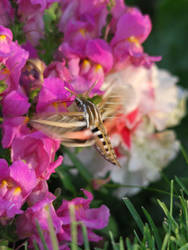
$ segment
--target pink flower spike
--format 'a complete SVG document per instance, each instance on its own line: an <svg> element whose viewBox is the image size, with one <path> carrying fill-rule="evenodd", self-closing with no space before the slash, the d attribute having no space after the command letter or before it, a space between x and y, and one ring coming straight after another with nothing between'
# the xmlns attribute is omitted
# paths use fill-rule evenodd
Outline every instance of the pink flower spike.
<svg viewBox="0 0 188 250"><path fill-rule="evenodd" d="M15 138L15 139L12 144L12 150L11 154L12 160L23 160L27 162L27 164L29 164L31 168L35 169L36 174L38 178L47 179L49 178L51 174L54 170L57 167L62 163L63 157L59 156L57 160L54 162L55 153L59 147L60 143L48 137L40 132L34 132L32 133Z"/></svg>
<svg viewBox="0 0 188 250"><path fill-rule="evenodd" d="M13 9L9 0L4 0L0 1L0 24L6 26L8 26L9 25L12 20L13 22L14 14L14 9Z"/></svg>
<svg viewBox="0 0 188 250"><path fill-rule="evenodd" d="M148 36L151 31L151 22L148 15L144 15L144 17L139 10L135 8L133 9L121 16L117 24L117 29L115 35L112 40L111 43L112 47L113 46L118 42L122 41L123 40L134 38L137 39L140 44L144 42L144 41Z"/></svg>
<svg viewBox="0 0 188 250"><path fill-rule="evenodd" d="M0 25L0 62L4 59L2 58L9 56L11 53L11 48L13 36L11 30Z"/></svg>
<svg viewBox="0 0 188 250"><path fill-rule="evenodd" d="M48 221L49 216L51 216L52 221L54 228L56 234L63 234L62 223L63 223L58 217L52 204L53 198L52 200L50 196L48 197L49 192L48 192L45 197L41 200L37 202L31 207L30 207L25 211L23 215L19 216L16 221L16 225L18 236L22 239L28 237L30 238L30 242L31 246L34 239L39 245L40 249L43 249L43 245L36 226L36 222L38 222L42 231L43 231L44 238L49 250L53 250L52 245L50 238L49 226Z"/></svg>
<svg viewBox="0 0 188 250"><path fill-rule="evenodd" d="M38 97L38 102L36 108L37 112L57 112L57 111L61 112L66 111L66 107L70 105L74 99L75 97L70 94L71 93L64 88L66 87L71 88L68 83L64 82L58 78L52 77L50 77L45 79L42 87Z"/></svg>
<svg viewBox="0 0 188 250"><path fill-rule="evenodd" d="M14 117L23 115L27 113L30 106L30 103L28 102L28 98L23 94L17 91L12 91L7 95L6 95L2 102L2 108L3 116L8 117Z"/></svg>
<svg viewBox="0 0 188 250"><path fill-rule="evenodd" d="M76 221L84 223L87 229L88 235L88 239L91 241L98 241L102 238L98 236L91 230L96 229L101 229L107 226L110 214L109 209L104 205L98 208L89 208L90 204L93 199L93 195L88 191L87 190L83 190L83 191L87 198L86 199L84 198L78 197L70 201L68 201L64 200L62 204L57 211L57 214L61 219L63 223L64 234L59 236L62 240L69 241L71 241L70 228L71 224L70 213L70 205L74 205ZM81 244L83 243L83 238L80 227L78 227L78 243Z"/></svg>
<svg viewBox="0 0 188 250"><path fill-rule="evenodd" d="M27 134L30 132L28 127L26 126L27 122L27 118L22 116L23 117L19 116L18 117L6 118L4 118L2 125L3 132L2 145L4 148L8 148L10 147L12 143L15 138L15 137L20 136L26 134Z"/></svg>
<svg viewBox="0 0 188 250"><path fill-rule="evenodd" d="M17 161L13 163L9 168L8 164L5 161L1 159L0 162L0 222L5 224L8 219L12 218L17 214L18 214L22 213L21 206L24 204L25 200L31 192L34 187L35 187L37 183L36 176L34 170L30 169L29 168L23 161Z"/></svg>
<svg viewBox="0 0 188 250"><path fill-rule="evenodd" d="M113 65L113 58L111 49L107 42L101 39L96 39L92 40L89 40L86 46L86 56L92 61L101 65L102 65L106 72L110 71Z"/></svg>

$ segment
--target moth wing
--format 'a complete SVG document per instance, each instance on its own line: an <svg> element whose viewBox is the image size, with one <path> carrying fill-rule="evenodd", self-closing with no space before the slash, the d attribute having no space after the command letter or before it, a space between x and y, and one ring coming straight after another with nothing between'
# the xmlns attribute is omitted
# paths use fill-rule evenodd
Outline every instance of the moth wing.
<svg viewBox="0 0 188 250"><path fill-rule="evenodd" d="M67 138L66 134L70 132L78 131L82 130L86 127L86 123L84 117L84 113L82 112L60 112L62 113L53 114L49 114L37 115L33 116L30 120L30 125L34 128L55 139L64 140L62 139Z"/></svg>
<svg viewBox="0 0 188 250"><path fill-rule="evenodd" d="M102 100L98 105L99 110L101 114L102 118L103 121L109 118L113 118L116 114L121 113L126 113L134 107L134 101L136 97L134 89L129 85L128 84L122 85L124 84L111 84L113 85L107 87Z"/></svg>
<svg viewBox="0 0 188 250"><path fill-rule="evenodd" d="M64 138L61 143L62 143L62 145L69 147L86 147L93 146L95 144L95 140L93 138L86 140L74 139Z"/></svg>

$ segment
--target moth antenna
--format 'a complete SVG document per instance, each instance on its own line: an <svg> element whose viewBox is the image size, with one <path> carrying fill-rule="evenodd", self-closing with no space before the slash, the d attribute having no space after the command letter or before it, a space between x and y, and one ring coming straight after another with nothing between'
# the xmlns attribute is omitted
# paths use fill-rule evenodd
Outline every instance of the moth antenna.
<svg viewBox="0 0 188 250"><path fill-rule="evenodd" d="M91 86L84 94L84 96L88 97L91 92L96 85L97 85L98 81L96 80Z"/></svg>
<svg viewBox="0 0 188 250"><path fill-rule="evenodd" d="M73 91L66 87L64 87L67 91L71 93L72 95L77 96L77 93Z"/></svg>

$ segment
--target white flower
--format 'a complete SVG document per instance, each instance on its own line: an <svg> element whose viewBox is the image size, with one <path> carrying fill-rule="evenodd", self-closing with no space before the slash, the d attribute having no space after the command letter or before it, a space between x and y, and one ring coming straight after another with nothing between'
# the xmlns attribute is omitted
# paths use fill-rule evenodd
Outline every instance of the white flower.
<svg viewBox="0 0 188 250"><path fill-rule="evenodd" d="M125 99L123 114L118 118L110 120L105 123L109 130L112 144L120 154L119 161L122 167L121 169L109 163L97 152L93 149L84 149L79 155L80 159L86 164L95 177L104 177L107 171L111 171L111 177L113 181L122 184L122 188L119 188L117 195L121 196L128 194L132 194L138 191L140 186L146 186L151 182L159 178L161 169L167 166L169 162L175 158L179 149L179 143L176 139L174 131L166 129L170 126L176 125L185 114L185 101L187 94L180 88L176 85L177 79L165 70L161 70L154 66L149 69L142 67L130 66L123 70L115 73L109 74L105 80L104 88L108 89L113 85L117 94L119 89L121 94ZM125 89L120 87L125 85ZM126 187L127 185L132 187Z"/></svg>
<svg viewBox="0 0 188 250"><path fill-rule="evenodd" d="M176 85L178 78L171 75L168 71L159 69L154 65L149 69L144 67L140 67L130 66L121 71L115 73L109 74L106 78L105 82L109 84L116 82L117 86L121 84L122 85L128 85L132 87L134 92L134 98L131 104L127 110L129 112L138 107L140 112L143 115L147 115L155 126L157 130L161 131L166 128L172 126L177 125L185 114L185 100L187 96L187 92L183 91L181 88Z"/></svg>

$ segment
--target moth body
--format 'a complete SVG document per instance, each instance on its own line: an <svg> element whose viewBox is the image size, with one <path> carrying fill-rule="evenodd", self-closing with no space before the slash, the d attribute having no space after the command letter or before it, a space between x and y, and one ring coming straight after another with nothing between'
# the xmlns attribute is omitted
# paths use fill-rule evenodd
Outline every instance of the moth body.
<svg viewBox="0 0 188 250"><path fill-rule="evenodd" d="M96 105L90 101L84 98L76 98L76 103L80 110L81 111L85 113L87 128L89 128L91 131L94 137L95 141L95 146L96 148L104 158L110 162L115 165L120 166L110 140L107 134L105 127L104 127L100 112Z"/></svg>

